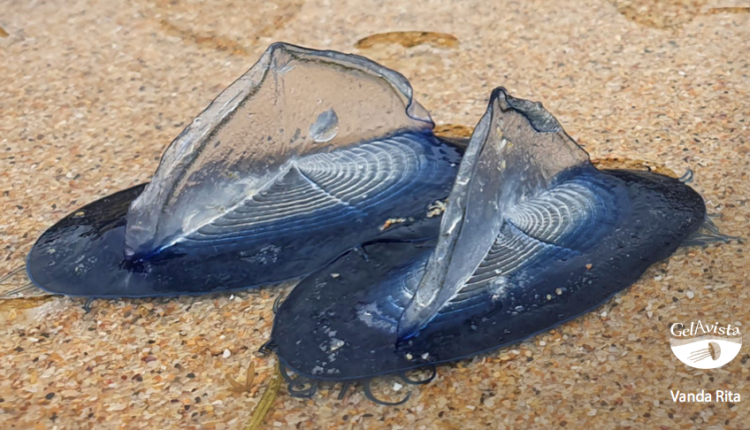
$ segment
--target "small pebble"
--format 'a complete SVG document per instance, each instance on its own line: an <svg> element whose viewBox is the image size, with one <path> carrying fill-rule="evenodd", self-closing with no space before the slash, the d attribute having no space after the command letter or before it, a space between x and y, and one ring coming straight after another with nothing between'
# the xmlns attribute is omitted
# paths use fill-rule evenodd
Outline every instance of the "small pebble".
<svg viewBox="0 0 750 430"><path fill-rule="evenodd" d="M231 351L229 349L225 349L222 355L225 359L230 357L231 355Z"/></svg>
<svg viewBox="0 0 750 430"><path fill-rule="evenodd" d="M693 299L694 297L694 293L691 291L687 291L687 296L689 299Z"/></svg>

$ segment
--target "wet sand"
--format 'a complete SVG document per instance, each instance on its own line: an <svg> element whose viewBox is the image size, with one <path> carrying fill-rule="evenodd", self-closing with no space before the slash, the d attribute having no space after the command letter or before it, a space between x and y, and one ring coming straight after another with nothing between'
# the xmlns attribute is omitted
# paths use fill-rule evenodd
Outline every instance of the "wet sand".
<svg viewBox="0 0 750 430"><path fill-rule="evenodd" d="M126 4L112 0L4 2L0 25L0 275L22 264L27 251L44 229L85 203L150 179L165 146L225 87L249 68L272 41L362 54L402 73L412 82L416 96L446 134L466 135L484 111L491 89L503 85L516 96L541 101L593 158L628 167L650 166L679 174L694 169L694 183L723 233L746 236L750 230L750 3L738 0L624 0L461 2L383 1L366 6L356 1L282 0L263 2L137 0ZM700 370L684 366L669 350L669 324L703 317L750 328L748 245L734 243L686 249L649 269L640 281L592 313L515 346L439 368L437 379L427 386L412 388L412 399L401 407L382 407L367 401L359 387L339 402L337 387L324 386L312 400L291 399L283 386L265 422L269 428L745 428L750 420L750 356L746 344L736 359L720 369ZM82 310L83 301L64 298L21 300L0 307L0 428L242 428L267 387L276 359L253 354L270 336L273 299L292 288L288 284L234 295L151 300L96 301L88 314ZM739 391L744 399L738 403L673 403L669 390ZM255 384L246 392L234 392L225 374L241 381L251 360L256 364Z"/></svg>

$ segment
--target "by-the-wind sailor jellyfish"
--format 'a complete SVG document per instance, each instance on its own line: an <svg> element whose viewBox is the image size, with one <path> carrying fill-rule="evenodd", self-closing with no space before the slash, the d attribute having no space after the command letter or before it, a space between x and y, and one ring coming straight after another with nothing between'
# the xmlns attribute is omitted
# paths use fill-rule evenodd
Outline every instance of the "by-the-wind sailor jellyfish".
<svg viewBox="0 0 750 430"><path fill-rule="evenodd" d="M433 124L427 111L413 99L411 86L403 76L364 58L331 51L318 51L278 43L271 45L255 66L220 94L168 147L151 182L120 192L85 206L46 231L33 247L27 258L27 272L32 282L48 292L77 296L100 297L135 297L203 293L237 289L294 279L319 269L353 247L379 239L414 240L437 234L439 220L426 217L430 205L448 195L460 161L461 151L432 135Z"/></svg>
<svg viewBox="0 0 750 430"><path fill-rule="evenodd" d="M700 228L706 217L703 198L679 180L648 172L617 170L599 171L590 163L588 154L565 133L556 119L539 104L511 97L503 88L494 90L487 111L476 128L463 159L442 220L440 238L420 243L377 243L364 247L370 259L366 260L352 252L302 281L283 303L276 316L271 343L283 364L305 378L339 380L361 379L456 360L519 341L589 311L636 281L651 264L667 257ZM335 333L337 348L331 349L331 333Z"/></svg>

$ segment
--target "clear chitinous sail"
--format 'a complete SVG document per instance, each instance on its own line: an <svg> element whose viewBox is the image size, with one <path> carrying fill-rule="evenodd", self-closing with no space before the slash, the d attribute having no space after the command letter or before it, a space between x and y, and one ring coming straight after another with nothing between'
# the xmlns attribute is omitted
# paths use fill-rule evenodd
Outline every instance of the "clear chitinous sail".
<svg viewBox="0 0 750 430"><path fill-rule="evenodd" d="M448 196L462 151L432 135L433 122L425 109L414 100L410 83L400 74L362 57L277 43L270 46L253 68L222 92L168 147L151 182L113 195L84 207L45 232L29 254L28 274L35 284L54 293L96 297L135 297L213 292L280 282L305 275L324 266L346 250L377 239L416 240L436 235L440 219L427 216L431 204Z"/></svg>
<svg viewBox="0 0 750 430"><path fill-rule="evenodd" d="M127 216L126 250L130 256L147 256L183 244L194 248L223 246L243 240L273 223L293 218L305 212L324 214L326 208L348 207L350 215L363 215L360 208L387 198L417 176L424 150L422 140L428 141L433 124L428 113L412 97L412 89L404 77L365 58L331 51L314 51L284 44L273 44L253 68L224 91L168 148L152 181L131 206Z"/></svg>
<svg viewBox="0 0 750 430"><path fill-rule="evenodd" d="M700 195L676 179L649 172L595 169L585 152L563 130L553 116L539 104L511 97L502 87L493 91L487 112L476 127L458 173L437 239L421 243L379 243L366 246L367 261L352 252L302 281L279 308L272 335L275 351L288 368L309 378L340 380L365 378L456 360L520 341L591 310L636 281L651 264L669 256L702 225L706 208Z"/></svg>
<svg viewBox="0 0 750 430"><path fill-rule="evenodd" d="M505 241L517 246L515 257L523 259L531 256L522 252L527 243L519 242L505 220L513 214L522 219L517 227L538 232L542 240L551 243L574 231L591 214L586 211L596 205L596 198L582 188L550 189L560 173L589 163L589 157L562 129L556 119L539 104L513 98L499 91L489 111L477 125L460 169L445 212L439 241L414 297L400 319L399 333L403 337L409 337L430 321L435 314L457 295L492 252ZM495 271L501 275L505 267L486 260L483 272ZM519 210L518 205L536 197L529 208ZM498 110L507 114L493 115ZM505 265L517 263L504 260Z"/></svg>

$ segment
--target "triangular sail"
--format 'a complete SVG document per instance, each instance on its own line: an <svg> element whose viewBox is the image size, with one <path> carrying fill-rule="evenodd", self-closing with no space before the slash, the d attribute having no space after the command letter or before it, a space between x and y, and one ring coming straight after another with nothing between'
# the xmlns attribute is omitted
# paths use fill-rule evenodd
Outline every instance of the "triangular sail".
<svg viewBox="0 0 750 430"><path fill-rule="evenodd" d="M127 216L126 251L131 258L144 258L199 234L212 224L220 225L225 214L235 213L249 201L284 178L301 158L344 149L359 143L380 140L396 133L430 131L433 125L428 113L412 97L412 88L403 76L362 57L329 51L316 51L276 42L267 50L255 66L229 87L175 139L166 151L152 180L138 199L133 202ZM321 200L320 206L331 202Z"/></svg>
<svg viewBox="0 0 750 430"><path fill-rule="evenodd" d="M553 245L527 236L537 231L541 239L553 240L551 229L534 230L534 225L522 225L529 221L534 208L521 211L516 209L527 201L548 192L555 178L564 171L589 164L589 155L567 135L553 116L539 104L511 97L502 87L493 92L488 109L476 128L464 157L442 221L440 240L415 295L401 316L398 331L401 338L411 337L429 322L466 287L488 262L488 257L503 255L503 244L519 246L524 250L541 250ZM521 225L511 230L505 219L515 216ZM556 202L575 202L576 197L556 195ZM516 264L513 251L509 248L505 263ZM564 234L566 227L558 230ZM524 227L529 230L528 234L523 232Z"/></svg>

